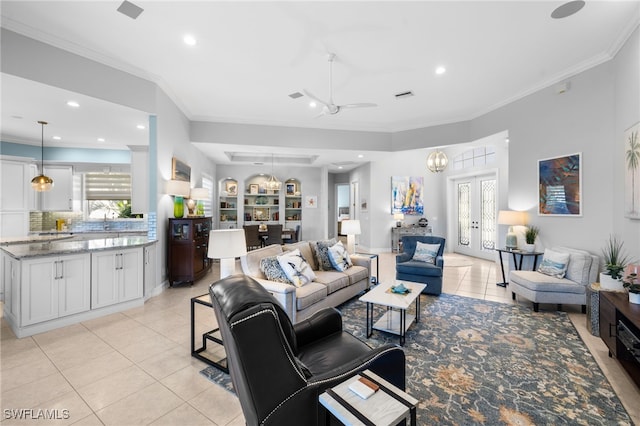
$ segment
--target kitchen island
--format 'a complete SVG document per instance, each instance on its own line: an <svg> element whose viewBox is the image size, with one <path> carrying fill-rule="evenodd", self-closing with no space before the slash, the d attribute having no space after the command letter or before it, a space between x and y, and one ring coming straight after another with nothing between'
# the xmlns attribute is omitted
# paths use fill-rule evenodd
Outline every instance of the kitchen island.
<svg viewBox="0 0 640 426"><path fill-rule="evenodd" d="M155 242L145 237L104 238L88 240L57 240L0 246L2 253L2 278L4 289L4 316L18 338L23 337L142 305L144 301L145 275L155 276Z"/></svg>

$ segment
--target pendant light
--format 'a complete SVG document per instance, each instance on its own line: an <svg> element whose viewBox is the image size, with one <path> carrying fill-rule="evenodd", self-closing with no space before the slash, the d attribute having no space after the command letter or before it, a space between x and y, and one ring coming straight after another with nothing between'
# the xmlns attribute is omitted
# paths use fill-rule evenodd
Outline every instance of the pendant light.
<svg viewBox="0 0 640 426"><path fill-rule="evenodd" d="M432 172L436 173L441 172L447 167L448 163L448 159L445 153L439 150L437 150L430 153L427 159L427 168Z"/></svg>
<svg viewBox="0 0 640 426"><path fill-rule="evenodd" d="M51 190L54 185L53 179L45 175L44 174L43 164L44 160L44 126L48 124L47 122L43 121L37 121L42 126L41 145L41 162L40 175L34 177L31 181L32 188L36 191L43 192Z"/></svg>
<svg viewBox="0 0 640 426"><path fill-rule="evenodd" d="M274 168L273 153L272 156L272 172L266 183L266 188L269 190L275 191L279 191L281 187L281 182L275 177L274 172Z"/></svg>

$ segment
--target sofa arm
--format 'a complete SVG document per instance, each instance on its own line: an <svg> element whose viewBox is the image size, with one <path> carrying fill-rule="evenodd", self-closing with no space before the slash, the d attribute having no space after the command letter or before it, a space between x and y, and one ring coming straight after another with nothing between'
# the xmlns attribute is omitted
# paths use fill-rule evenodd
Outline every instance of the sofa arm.
<svg viewBox="0 0 640 426"><path fill-rule="evenodd" d="M397 255L396 256L395 261L396 259L396 264L401 263L408 261L413 257L408 254L409 253L401 253Z"/></svg>
<svg viewBox="0 0 640 426"><path fill-rule="evenodd" d="M294 329L298 346L304 346L308 343L319 340L334 333L342 331L342 318L340 312L334 308L324 308L315 313L308 318L298 323L294 324Z"/></svg>
<svg viewBox="0 0 640 426"><path fill-rule="evenodd" d="M312 386L316 383L329 382L336 379L336 384L342 382L347 378L367 369L384 378L395 386L404 391L406 386L405 359L405 354L402 348L395 344L387 344L380 347L373 349L368 353L353 360L352 361L325 373L314 376L308 385Z"/></svg>
<svg viewBox="0 0 640 426"><path fill-rule="evenodd" d="M296 306L296 297L295 286L289 284L271 281L264 279L253 277L251 277L259 283L278 301L289 318L293 322L295 322Z"/></svg>
<svg viewBox="0 0 640 426"><path fill-rule="evenodd" d="M442 268L444 265L444 261L443 256L437 256L435 265Z"/></svg>
<svg viewBox="0 0 640 426"><path fill-rule="evenodd" d="M370 272L371 268L371 258L370 256L366 256L355 254L354 255L350 255L350 259L352 260L353 265L357 266L361 266L367 268Z"/></svg>

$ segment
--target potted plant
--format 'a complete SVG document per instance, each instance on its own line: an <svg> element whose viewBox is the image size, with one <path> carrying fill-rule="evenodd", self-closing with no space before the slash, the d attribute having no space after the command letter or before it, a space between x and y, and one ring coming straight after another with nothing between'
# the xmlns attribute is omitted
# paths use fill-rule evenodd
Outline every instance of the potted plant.
<svg viewBox="0 0 640 426"><path fill-rule="evenodd" d="M622 282L622 272L630 260L624 249L624 242L619 240L614 236L610 236L607 244L602 250L604 258L604 265L605 271L600 273L600 284L602 289L609 290L622 291L624 288Z"/></svg>
<svg viewBox="0 0 640 426"><path fill-rule="evenodd" d="M527 226L525 233L525 241L524 250L528 252L533 252L535 249L535 241L539 232L539 228L535 226Z"/></svg>
<svg viewBox="0 0 640 426"><path fill-rule="evenodd" d="M629 303L640 304L640 280L638 280L637 272L633 272L626 276L626 277L623 281L623 287L629 290Z"/></svg>

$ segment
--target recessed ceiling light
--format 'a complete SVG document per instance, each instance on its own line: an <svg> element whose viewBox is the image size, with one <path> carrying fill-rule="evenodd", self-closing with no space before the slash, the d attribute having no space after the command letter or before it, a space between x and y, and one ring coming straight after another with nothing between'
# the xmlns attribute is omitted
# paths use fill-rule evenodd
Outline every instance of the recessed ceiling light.
<svg viewBox="0 0 640 426"><path fill-rule="evenodd" d="M105 142L105 139L103 138L97 138L97 141L100 142Z"/></svg>
<svg viewBox="0 0 640 426"><path fill-rule="evenodd" d="M138 129L142 129L141 130L145 129L145 126L141 124L139 124L135 127Z"/></svg>
<svg viewBox="0 0 640 426"><path fill-rule="evenodd" d="M195 37L189 34L188 34L183 37L183 42L189 46L195 46L197 43Z"/></svg>
<svg viewBox="0 0 640 426"><path fill-rule="evenodd" d="M555 9L551 14L552 19L560 19L568 17L576 13L582 9L585 5L585 1L579 0L574 0L563 4Z"/></svg>
<svg viewBox="0 0 640 426"><path fill-rule="evenodd" d="M56 140L60 140L63 139L59 136L53 136L52 139Z"/></svg>
<svg viewBox="0 0 640 426"><path fill-rule="evenodd" d="M310 109L311 108L315 108L317 107L317 103L315 101L311 101L309 104Z"/></svg>
<svg viewBox="0 0 640 426"><path fill-rule="evenodd" d="M437 75L441 75L445 73L446 72L446 68L442 66L440 66L436 68L435 72Z"/></svg>
<svg viewBox="0 0 640 426"><path fill-rule="evenodd" d="M78 108L80 106L78 102L71 100L66 103L68 107L69 106L74 108Z"/></svg>
<svg viewBox="0 0 640 426"><path fill-rule="evenodd" d="M361 158L365 157L364 156L363 154L360 154L356 157Z"/></svg>
<svg viewBox="0 0 640 426"><path fill-rule="evenodd" d="M338 166L338 169L343 169L343 166Z"/></svg>

